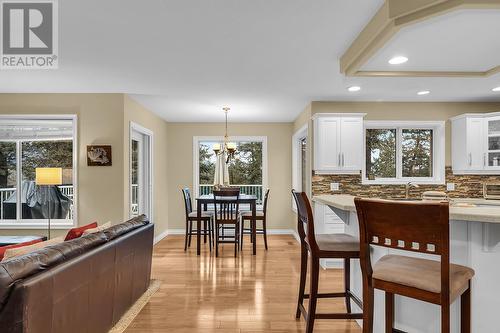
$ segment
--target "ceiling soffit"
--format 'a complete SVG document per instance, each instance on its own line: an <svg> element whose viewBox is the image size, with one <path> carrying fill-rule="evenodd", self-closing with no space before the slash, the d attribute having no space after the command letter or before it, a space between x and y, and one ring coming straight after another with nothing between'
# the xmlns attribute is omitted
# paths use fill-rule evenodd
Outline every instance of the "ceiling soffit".
<svg viewBox="0 0 500 333"><path fill-rule="evenodd" d="M387 0L384 4L357 37L340 59L340 71L347 76L382 77L488 77L500 72L500 64L486 71L386 71L364 71L359 69L396 35L403 28L424 21L428 19L462 9L500 9L500 0Z"/></svg>

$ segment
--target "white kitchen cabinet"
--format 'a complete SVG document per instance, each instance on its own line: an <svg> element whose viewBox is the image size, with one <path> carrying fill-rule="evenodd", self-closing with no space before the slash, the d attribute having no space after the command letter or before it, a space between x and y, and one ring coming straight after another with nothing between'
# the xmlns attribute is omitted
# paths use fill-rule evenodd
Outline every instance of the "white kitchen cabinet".
<svg viewBox="0 0 500 333"><path fill-rule="evenodd" d="M491 113L487 114L466 114L451 118L452 130L452 168L454 174L500 174L500 113Z"/></svg>
<svg viewBox="0 0 500 333"><path fill-rule="evenodd" d="M362 169L363 153L363 118L365 114L354 114L317 114L314 118L314 171L319 174L342 174L357 173Z"/></svg>
<svg viewBox="0 0 500 333"><path fill-rule="evenodd" d="M314 202L314 218L315 234L336 234L345 232L345 224L343 220L328 206L318 202ZM343 268L343 259L323 259L319 262L323 268Z"/></svg>

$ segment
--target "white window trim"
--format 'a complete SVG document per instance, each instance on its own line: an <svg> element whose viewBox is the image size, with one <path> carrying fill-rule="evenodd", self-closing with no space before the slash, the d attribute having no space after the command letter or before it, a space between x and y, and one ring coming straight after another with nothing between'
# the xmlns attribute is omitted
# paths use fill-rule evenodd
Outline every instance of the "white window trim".
<svg viewBox="0 0 500 333"><path fill-rule="evenodd" d="M78 225L78 152L78 123L78 116L73 114L49 115L28 115L0 115L0 120L4 119L29 120L49 120L54 119L71 120L73 125L73 211L73 220L63 219L51 219L51 230L68 229ZM16 206L17 218L16 220L1 220L0 225L0 229L25 229L44 230L48 228L48 220L44 219L21 219L21 210L20 206ZM19 154L19 149L17 149L17 154L16 161L18 165L17 170L17 181L21 174L22 163ZM17 202L19 202L20 192L17 190L18 196ZM18 141L29 141L27 140L15 140Z"/></svg>
<svg viewBox="0 0 500 333"><path fill-rule="evenodd" d="M363 154L362 177L362 184L367 185L385 184L388 185L392 184L396 185L405 184L409 182L420 184L433 184L440 185L445 184L445 121L365 121L363 133ZM373 180L366 179L366 129L392 129L397 129L397 137L401 137L401 129L433 129L433 177L401 177L402 153L401 141L398 138L396 147L397 153L396 159L397 178L381 178Z"/></svg>
<svg viewBox="0 0 500 333"><path fill-rule="evenodd" d="M296 131L292 137L292 189L293 189L299 192L306 191L307 193L307 189L302 189L302 169L301 152L302 148L300 144L301 140L308 137L308 124L306 124ZM295 201L292 196L292 210L296 212L297 210Z"/></svg>
<svg viewBox="0 0 500 333"><path fill-rule="evenodd" d="M154 155L154 133L153 131L134 122L130 120L129 129L129 198L128 202L129 208L129 218L133 217L132 216L132 210L131 206L132 194L132 140L133 132L135 131L143 135L148 137L149 141L148 153L149 161L147 161L147 168L149 173L148 184L148 209L151 215L147 217L151 223L154 223Z"/></svg>
<svg viewBox="0 0 500 333"><path fill-rule="evenodd" d="M208 141L215 141L215 142L224 140L224 136L194 136L193 139L193 192L195 197L199 197L199 142ZM268 186L268 159L267 136L231 136L228 140L237 142L244 141L262 142L263 147L262 148L262 180L263 192Z"/></svg>

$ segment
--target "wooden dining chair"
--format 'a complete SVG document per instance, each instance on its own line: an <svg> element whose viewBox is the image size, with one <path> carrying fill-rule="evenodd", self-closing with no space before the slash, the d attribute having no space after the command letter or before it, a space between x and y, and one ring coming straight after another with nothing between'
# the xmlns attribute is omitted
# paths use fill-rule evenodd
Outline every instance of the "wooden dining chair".
<svg viewBox="0 0 500 333"><path fill-rule="evenodd" d="M395 294L435 304L441 306L441 333L450 333L450 305L456 298L461 297L461 333L470 333L471 280L475 271L465 266L450 264L449 231L449 206L447 202L402 202L354 198L360 227L360 260L362 269L364 316L363 333L373 333L374 288L385 291L386 332L394 332L394 298ZM406 251L440 256L440 261L390 254L383 257L372 266L370 251L371 246L378 246Z"/></svg>
<svg viewBox="0 0 500 333"><path fill-rule="evenodd" d="M267 211L268 201L270 190L271 189L267 189L265 193L263 205L263 211L256 211L256 221L262 221L262 229L256 228L256 234L262 234L264 239L265 249L268 250L267 237ZM243 248L243 241L244 235L251 235L251 241L254 242L257 240L253 239L252 230L252 223L254 223L252 219L253 215L251 211L246 211L241 214L242 218L241 233L241 248ZM250 222L250 227L245 229L245 224L246 220Z"/></svg>
<svg viewBox="0 0 500 333"><path fill-rule="evenodd" d="M239 245L239 237L240 227L239 223L240 219L239 208L239 197L240 189L233 189L231 190L213 191L214 199L215 236L216 258L219 254L219 243L234 243L235 247L234 252L235 257L237 256ZM226 231L229 224L230 229L234 229L234 235L229 235L225 234L221 236L220 232L223 227Z"/></svg>
<svg viewBox="0 0 500 333"><path fill-rule="evenodd" d="M198 219L197 211L193 211L192 206L192 201L190 192L189 188L183 188L182 191L185 209L186 223L185 230L185 243L184 252L191 244L191 239L192 235L197 235L197 231L193 229L193 223L197 223ZM201 234L204 236L204 240L205 244L208 236L209 242L209 247L211 251L213 240L213 214L210 212L201 212L201 222L203 230L201 230Z"/></svg>
<svg viewBox="0 0 500 333"><path fill-rule="evenodd" d="M335 234L315 235L315 231L312 208L305 192L299 192L291 191L296 202L298 219L297 228L301 243L301 267L298 302L296 314L298 320L302 314L307 322L306 327L306 333L312 333L314 325L315 319L359 319L363 318L363 313L351 313L351 299L362 309L362 302L350 291L350 260L359 258L359 243L355 237L345 234ZM343 259L344 263L344 292L328 293L318 293L319 276L320 268L319 263L320 259L332 259ZM338 298L341 297L345 299L346 313L330 313L316 314L317 298ZM309 294L305 294L305 287L307 274L308 254L311 260L310 277L310 289ZM309 309L306 311L302 301L309 298Z"/></svg>

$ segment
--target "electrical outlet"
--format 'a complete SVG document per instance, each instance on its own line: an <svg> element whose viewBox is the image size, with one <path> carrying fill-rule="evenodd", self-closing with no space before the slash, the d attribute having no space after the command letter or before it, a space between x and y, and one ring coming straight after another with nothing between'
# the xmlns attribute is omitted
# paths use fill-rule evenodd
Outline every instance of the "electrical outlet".
<svg viewBox="0 0 500 333"><path fill-rule="evenodd" d="M339 191L339 185L340 187L339 183L330 183L330 190L333 191Z"/></svg>
<svg viewBox="0 0 500 333"><path fill-rule="evenodd" d="M447 191L454 191L455 189L455 184L453 183L447 183L446 186L447 184L446 188L447 186Z"/></svg>

